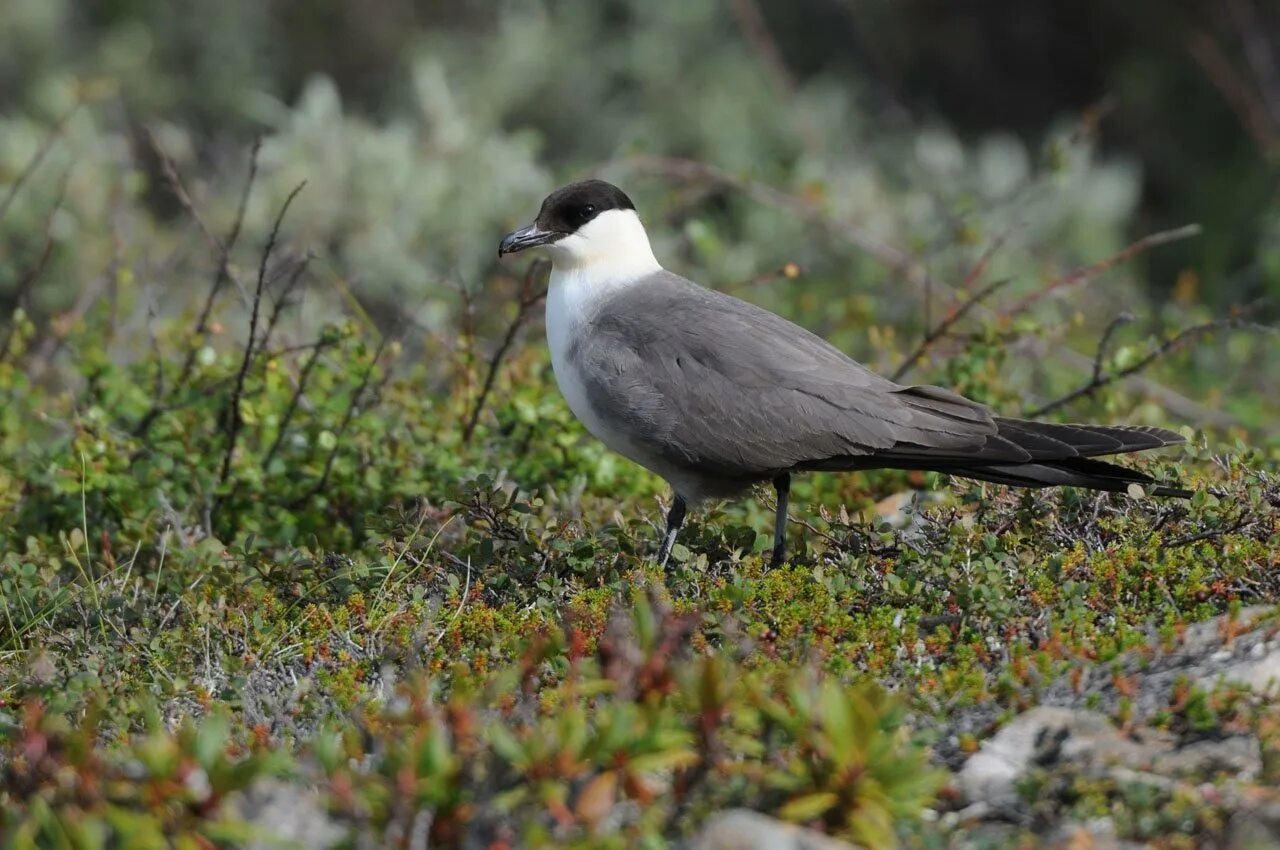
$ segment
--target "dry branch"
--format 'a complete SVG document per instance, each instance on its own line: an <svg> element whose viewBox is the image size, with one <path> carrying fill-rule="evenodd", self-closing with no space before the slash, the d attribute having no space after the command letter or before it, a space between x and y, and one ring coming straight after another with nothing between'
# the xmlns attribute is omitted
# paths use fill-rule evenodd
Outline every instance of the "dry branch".
<svg viewBox="0 0 1280 850"><path fill-rule="evenodd" d="M249 171L240 195L236 214L226 239L221 241L209 231L181 181L174 165L153 137L149 137L161 162L163 171L172 192L217 252L218 262L214 278L198 316L195 328L196 343L189 347L173 386L173 394L184 389L193 371L201 342L207 337L211 315L219 295L227 280L232 278L230 271L230 257L241 233L249 199L256 178L261 139L256 140L250 154ZM133 436L140 437L146 434L155 420L169 406L158 396L132 430Z"/></svg>
<svg viewBox="0 0 1280 850"><path fill-rule="evenodd" d="M1137 319L1132 313L1122 312L1113 319L1104 330L1100 338L1095 354L1092 376L1092 381L1101 381L1106 357L1112 338L1120 328L1133 322Z"/></svg>
<svg viewBox="0 0 1280 850"><path fill-rule="evenodd" d="M755 58L763 74L778 96L788 103L793 104L792 112L794 124L801 138L806 151L820 155L824 147L821 134L813 117L797 97L798 91L795 74L790 69L762 11L756 0L730 0L729 6L748 49Z"/></svg>
<svg viewBox="0 0 1280 850"><path fill-rule="evenodd" d="M537 286L537 282L546 271L547 264L546 260L538 259L530 263L522 279L516 314L508 326L500 343L489 360L485 378L463 428L462 441L464 445L469 444L494 383L497 372L533 308L542 301L546 294L546 288Z"/></svg>
<svg viewBox="0 0 1280 850"><path fill-rule="evenodd" d="M309 346L311 353L300 370L297 384L287 407L279 422L276 436L264 457L261 465L264 470L269 469L270 464L279 451L290 424L304 396L308 382L313 371L319 360L322 350L330 344L323 339Z"/></svg>
<svg viewBox="0 0 1280 850"><path fill-rule="evenodd" d="M54 145L61 137L66 125L79 108L77 103L56 122L22 170L11 185L4 198L0 203L0 221L5 218L21 189L39 167Z"/></svg>
<svg viewBox="0 0 1280 850"><path fill-rule="evenodd" d="M373 372L377 366L390 338L383 336L373 356L349 402L342 421L334 433L335 437L334 446L329 452L320 478L305 494L294 500L291 506L295 507L322 492L327 485L336 457L342 446L342 440L358 408L367 388Z"/></svg>
<svg viewBox="0 0 1280 850"><path fill-rule="evenodd" d="M1216 320L1192 326L1184 329L1153 348L1143 357L1126 367L1109 373L1104 373L1102 365L1105 355L1105 348L1123 317L1119 317L1108 326L1101 339L1095 359L1095 367L1091 379L1084 385L1057 399L1025 412L1026 417L1035 418L1057 410L1081 398L1093 395L1101 389L1119 380L1141 372L1157 361L1182 349L1198 338L1221 330L1248 329L1265 333L1276 333L1276 329L1236 317Z"/></svg>
<svg viewBox="0 0 1280 850"><path fill-rule="evenodd" d="M1269 46L1252 28L1258 25L1255 10L1244 2L1228 3L1231 18L1245 47L1244 53L1257 84L1256 91L1236 67L1231 57L1237 52L1233 46L1227 50L1206 33L1198 32L1188 39L1188 50L1251 138L1257 148L1264 156L1273 155L1280 147L1280 84L1277 80Z"/></svg>
<svg viewBox="0 0 1280 850"><path fill-rule="evenodd" d="M952 327L967 315L971 310L996 291L1009 283L1011 279L1002 279L993 282L972 293L968 298L956 305L932 328L928 331L912 353L906 357L892 375L892 381L900 381L929 350L934 343L946 335Z"/></svg>
<svg viewBox="0 0 1280 850"><path fill-rule="evenodd" d="M745 289L771 284L779 280L793 280L799 277L804 271L795 262L788 262L777 268L757 274L750 278L718 287L721 292L732 293Z"/></svg>
<svg viewBox="0 0 1280 850"><path fill-rule="evenodd" d="M219 242L215 239L218 249L218 264L214 279L197 320L196 333L202 337L207 334L211 314L222 287L230 276L229 266L231 254L242 230L248 203L257 174L258 158L262 142L259 137L254 143L250 153L249 168L239 199L235 216L226 239ZM176 172L170 162L166 167L176 176ZM184 372L189 371L190 365L184 367ZM194 206L190 209L194 214ZM162 158L162 162L168 162Z"/></svg>
<svg viewBox="0 0 1280 850"><path fill-rule="evenodd" d="M279 292L274 298L272 311L265 328L260 345L261 349L265 351L284 312L290 305L290 298L307 270L313 258L313 254L307 253L297 263Z"/></svg>
<svg viewBox="0 0 1280 850"><path fill-rule="evenodd" d="M452 365L457 369L457 375L461 382L464 397L470 397L472 393L475 367L477 361L476 350L476 321L474 300L466 283L460 281L456 286L461 304L461 314L459 318L459 352Z"/></svg>
<svg viewBox="0 0 1280 850"><path fill-rule="evenodd" d="M53 218L60 209L65 198L66 191L72 169L68 168L60 178L54 202L46 216L43 229L44 241L35 263L18 279L14 292L13 301L15 309L24 307L28 296L36 283L43 274L52 255L55 242L52 232ZM17 322L11 322L4 342L0 347L0 363L8 358L13 339L17 331Z"/></svg>
<svg viewBox="0 0 1280 850"><path fill-rule="evenodd" d="M219 477L219 486L225 485L229 475L232 459L238 438L241 424L239 409L245 381L254 352L259 316L271 253L275 247L284 218L293 201L306 185L305 180L297 185L283 203L271 230L260 261L256 290L252 302L249 331L241 364L225 414L224 429L227 437L222 466Z"/></svg>
<svg viewBox="0 0 1280 850"><path fill-rule="evenodd" d="M1267 37L1269 30L1259 15L1252 0L1228 0L1227 5L1238 36L1244 47L1244 55L1256 81L1260 98L1266 106L1275 128L1280 131L1280 70L1272 43Z"/></svg>
<svg viewBox="0 0 1280 850"><path fill-rule="evenodd" d="M1181 227L1150 234L1141 238L1115 254L1052 279L1048 283L998 313L1000 318L1009 319L1026 311L1029 307L1052 294L1078 283L1089 280L1156 247L1196 236L1202 231L1198 224L1190 224Z"/></svg>

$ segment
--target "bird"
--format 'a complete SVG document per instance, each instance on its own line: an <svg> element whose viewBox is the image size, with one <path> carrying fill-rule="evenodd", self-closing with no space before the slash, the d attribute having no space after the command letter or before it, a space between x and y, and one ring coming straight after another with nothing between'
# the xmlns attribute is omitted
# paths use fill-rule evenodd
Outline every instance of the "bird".
<svg viewBox="0 0 1280 850"><path fill-rule="evenodd" d="M1184 442L1179 434L1157 427L1049 423L998 416L991 408L942 387L899 384L868 369L820 337L774 313L666 270L657 260L631 197L607 181L590 179L563 186L546 197L533 223L506 235L499 244L498 257L537 248L549 255L551 266L545 310L547 340L556 383L574 416L604 445L665 479L673 493L657 558L664 567L689 509L706 500L733 497L759 483L772 483L777 499L771 566L784 564L791 479L796 473L884 469L919 470L1025 488L1066 486L1125 493L1135 484L1155 496L1190 497L1191 492L1097 457L1149 450Z"/></svg>

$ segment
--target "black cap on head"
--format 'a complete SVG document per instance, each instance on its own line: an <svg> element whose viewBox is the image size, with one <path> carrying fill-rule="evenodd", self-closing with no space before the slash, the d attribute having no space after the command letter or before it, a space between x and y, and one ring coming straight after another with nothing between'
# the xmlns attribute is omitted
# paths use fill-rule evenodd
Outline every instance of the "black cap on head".
<svg viewBox="0 0 1280 850"><path fill-rule="evenodd" d="M602 180L593 179L570 184L554 191L543 202L535 222L527 227L507 235L499 246L499 255L518 252L531 247L550 244L573 233L605 211L618 209L635 210L634 205L629 197L617 187Z"/></svg>
<svg viewBox="0 0 1280 850"><path fill-rule="evenodd" d="M635 210L634 204L624 192L610 183L595 178L567 185L551 193L543 202L536 223L542 230L571 234L604 211L616 209Z"/></svg>

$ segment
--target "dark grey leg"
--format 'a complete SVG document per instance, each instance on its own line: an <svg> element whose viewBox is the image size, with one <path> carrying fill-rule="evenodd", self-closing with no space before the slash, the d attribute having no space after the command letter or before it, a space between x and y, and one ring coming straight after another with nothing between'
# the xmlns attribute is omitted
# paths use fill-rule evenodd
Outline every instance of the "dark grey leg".
<svg viewBox="0 0 1280 850"><path fill-rule="evenodd" d="M774 478L773 483L777 498L774 545L770 564L771 568L781 566L785 559L786 535L790 486L790 473L784 473Z"/></svg>
<svg viewBox="0 0 1280 850"><path fill-rule="evenodd" d="M658 565L665 568L678 532L684 521L688 504L681 496L675 495L667 516L667 525L658 556Z"/></svg>

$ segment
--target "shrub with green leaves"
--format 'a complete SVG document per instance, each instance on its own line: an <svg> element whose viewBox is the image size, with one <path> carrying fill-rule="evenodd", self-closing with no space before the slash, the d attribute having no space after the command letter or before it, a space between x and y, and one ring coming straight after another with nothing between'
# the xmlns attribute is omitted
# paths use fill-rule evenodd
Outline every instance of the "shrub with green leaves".
<svg viewBox="0 0 1280 850"><path fill-rule="evenodd" d="M224 813L224 801L262 777L279 775L289 768L289 758L282 752L248 752L230 740L228 719L221 713L204 718L198 728L188 719L174 732L167 731L153 706L148 714L149 733L130 738L124 745L105 753L99 740L102 706L92 702L74 725L36 700L26 704L19 723L0 729L0 788L0 847L18 849L60 847L88 850L117 846L141 848L243 846L262 832Z"/></svg>
<svg viewBox="0 0 1280 850"><path fill-rule="evenodd" d="M664 835L682 835L705 814L726 806L755 805L797 822L818 822L871 848L896 847L896 829L918 817L944 778L906 737L898 702L867 681L850 687L817 680L812 670L778 675L747 671L723 656L688 658L687 639L696 622L639 598L631 612L618 612L591 656L585 635L574 627L530 646L519 664L480 681L457 669L451 689L441 687L447 677L414 676L386 704L366 706L354 718L356 726L321 725L296 761L252 742L234 742L225 715L216 714L167 734L154 714L150 732L104 752L98 742L101 707L95 703L75 727L37 701L28 702L19 721L2 730L0 818L9 847L202 846L237 846L265 829L238 820L228 802L263 778L291 773L295 779L321 784L336 820L395 845L417 829L425 813L429 837L451 845L514 840L522 846L629 846Z"/></svg>

